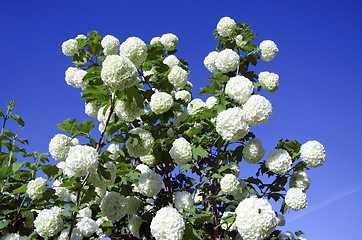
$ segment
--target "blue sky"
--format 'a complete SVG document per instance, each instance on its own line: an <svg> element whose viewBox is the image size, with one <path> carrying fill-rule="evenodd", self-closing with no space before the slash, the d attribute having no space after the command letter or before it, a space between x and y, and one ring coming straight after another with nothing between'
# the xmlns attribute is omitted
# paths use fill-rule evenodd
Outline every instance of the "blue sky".
<svg viewBox="0 0 362 240"><path fill-rule="evenodd" d="M173 1L93 1L0 1L0 60L1 80L0 107L4 109L7 101L14 100L16 104L15 112L24 118L26 125L21 132L22 137L30 139L29 149L47 153L49 140L58 133L56 124L68 118L89 119L84 112L84 103L80 98L80 90L68 86L64 79L65 70L71 65L71 59L63 55L60 47L62 42L93 30L99 31L103 37L109 33L122 41L131 36L140 37L148 44L152 37L171 32L179 37L178 51L176 55L189 61L191 74L189 79L194 85L194 97L197 97L198 89L206 84L210 74L203 65L203 59L209 52L214 50L217 43L211 35L221 17L228 16L238 21L248 22L257 34L256 44L266 39L274 40L280 51L272 62L262 62L253 70L274 72L280 75L280 88L275 94L261 93L272 102L274 112L267 124L255 127L251 130L263 141L267 152L271 151L280 138L296 139L303 143L309 140L318 140L324 145L327 152L327 160L324 165L309 172L312 183L307 192L309 207L306 209L286 214L287 230L295 231L300 229L306 233L305 237L310 240L329 239L357 239L359 235L362 193L361 160L360 154L362 131L362 96L360 92L362 86L360 70L362 66L362 18L360 14L361 4L357 1Z"/></svg>

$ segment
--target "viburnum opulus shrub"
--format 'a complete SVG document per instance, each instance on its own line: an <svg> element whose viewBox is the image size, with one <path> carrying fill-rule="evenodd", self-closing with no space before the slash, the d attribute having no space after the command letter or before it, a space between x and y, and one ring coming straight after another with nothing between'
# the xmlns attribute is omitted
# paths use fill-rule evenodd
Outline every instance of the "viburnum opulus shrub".
<svg viewBox="0 0 362 240"><path fill-rule="evenodd" d="M236 239L251 240L274 239L303 239L301 230L295 233L278 231L278 226L285 226L284 214L290 209L296 211L307 207L306 191L309 187L310 180L306 172L323 164L325 160L324 146L316 141L310 141L302 145L298 141L280 140L273 151L266 153L261 140L252 133L253 127L267 122L272 115L272 104L260 91L262 87L271 95L279 89L279 75L268 71L257 73L251 69L260 61L272 61L279 51L276 44L270 40L254 43L255 34L247 23L237 22L227 16L219 20L214 35L218 43L216 49L205 56L204 65L210 72L208 83L199 94L209 96L205 103L201 98L194 98L191 93L193 85L189 80L188 62L177 57L178 36L169 33L153 38L148 46L141 38L129 37L122 44L115 36L107 35L103 37L96 31L65 41L62 45L63 54L72 58L72 66L65 70L65 79L67 84L81 89L81 98L86 101L84 112L95 120L80 122L70 118L58 125L59 133L50 140L49 152L58 165L19 163L8 154L14 150L8 145L13 141L21 141L2 128L1 141L8 151L2 152L1 187L1 239L19 239L24 236L34 239L99 239L105 237L113 239L150 239L165 240L198 239ZM245 178L239 178L240 166L244 164L255 164L258 169L256 175ZM280 209L273 209L269 201L275 201L281 205ZM267 175L270 181L266 183L262 181L261 175ZM39 169L43 171L47 180L37 175ZM1 113L4 122L12 115ZM43 161L43 155L31 154ZM29 170L18 170L26 166Z"/></svg>

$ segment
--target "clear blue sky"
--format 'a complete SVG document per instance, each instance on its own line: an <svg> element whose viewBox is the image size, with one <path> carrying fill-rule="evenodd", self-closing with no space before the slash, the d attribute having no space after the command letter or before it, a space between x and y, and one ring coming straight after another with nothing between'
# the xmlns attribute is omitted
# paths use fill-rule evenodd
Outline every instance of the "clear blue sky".
<svg viewBox="0 0 362 240"><path fill-rule="evenodd" d="M334 239L358 239L360 235L362 204L361 150L362 124L362 84L360 70L362 66L362 18L360 12L362 5L359 1L193 1L83 1L0 1L0 62L1 78L0 107L4 109L7 101L14 100L17 104L14 112L24 117L26 125L21 132L23 137L30 139L29 149L47 152L50 139L58 132L56 124L70 117L76 117L80 120L90 119L84 114L84 102L80 100L80 90L68 86L64 79L65 71L72 61L61 53L62 42L93 30L99 31L103 37L108 34L116 36L122 43L127 37L138 36L148 44L152 37L171 32L179 37L177 56L190 61L190 80L194 85L194 97L197 97L198 89L206 84L210 74L203 65L204 56L215 49L216 43L211 35L221 17L226 16L252 24L252 29L258 34L257 43L269 38L277 44L280 51L272 63L261 62L255 70L276 72L280 77L280 89L274 94L262 93L272 102L274 111L268 123L251 129L263 142L268 153L273 149L280 138L296 139L303 143L309 140L318 140L324 145L327 152L327 160L324 166L308 172L313 183L307 193L309 208L296 212L291 212L286 215L288 231L304 230L307 240Z"/></svg>

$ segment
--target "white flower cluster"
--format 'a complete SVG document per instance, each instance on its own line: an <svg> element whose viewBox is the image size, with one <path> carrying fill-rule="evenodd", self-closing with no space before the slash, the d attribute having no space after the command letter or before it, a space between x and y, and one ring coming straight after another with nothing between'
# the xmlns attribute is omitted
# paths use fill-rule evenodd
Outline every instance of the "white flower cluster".
<svg viewBox="0 0 362 240"><path fill-rule="evenodd" d="M166 50L167 51L174 51L177 47L178 41L178 37L175 35L171 33L166 33L168 34L163 34L160 39L160 41Z"/></svg>
<svg viewBox="0 0 362 240"><path fill-rule="evenodd" d="M65 174L70 177L74 176L78 177L81 176L85 176L88 172L92 172L91 173L96 171L98 166L98 157L99 159L98 153L94 147L82 145L76 145L78 146L71 147L69 151L68 156L66 160L66 165L64 171Z"/></svg>
<svg viewBox="0 0 362 240"><path fill-rule="evenodd" d="M290 188L285 196L285 202L286 206L296 211L307 207L307 201L306 194L299 188Z"/></svg>
<svg viewBox="0 0 362 240"><path fill-rule="evenodd" d="M209 110L210 109L216 105L217 103L217 98L213 96L211 96L207 98L206 102L206 106Z"/></svg>
<svg viewBox="0 0 362 240"><path fill-rule="evenodd" d="M65 56L71 56L78 52L78 44L77 40L73 39L70 39L62 43L62 51Z"/></svg>
<svg viewBox="0 0 362 240"><path fill-rule="evenodd" d="M41 236L44 237L51 237L55 235L59 232L60 232L63 226L63 221L61 217L61 209L58 207L53 207L50 209L44 209L40 211L34 222L35 231Z"/></svg>
<svg viewBox="0 0 362 240"><path fill-rule="evenodd" d="M138 72L137 74L137 69L135 66L128 58L121 55L108 55L104 61L101 72L101 78L104 82L108 86L117 90L122 90L135 84L137 80Z"/></svg>
<svg viewBox="0 0 362 240"><path fill-rule="evenodd" d="M146 171L140 175L137 188L135 186L135 190L141 194L148 197L152 197L160 191L162 187L162 177L158 174L151 170L147 171Z"/></svg>
<svg viewBox="0 0 362 240"><path fill-rule="evenodd" d="M109 106L107 110L105 110L106 106L106 105L99 108L97 116L97 120L104 125L105 125L108 118L110 114L110 108ZM115 119L115 113L113 112L110 118L109 123L114 123Z"/></svg>
<svg viewBox="0 0 362 240"><path fill-rule="evenodd" d="M231 162L230 164L229 162L229 166L231 166L231 169L229 169L233 172L231 173L237 177L239 177L240 172L240 168L239 164L235 162Z"/></svg>
<svg viewBox="0 0 362 240"><path fill-rule="evenodd" d="M150 225L151 231L152 236L156 238L156 240L182 240L185 228L185 223L183 219L181 214L175 209L170 207L164 207L157 211L155 216L152 220Z"/></svg>
<svg viewBox="0 0 362 240"><path fill-rule="evenodd" d="M138 157L148 155L152 150L153 145L154 143L154 139L149 131L145 130L141 128L137 128L130 130L128 133L138 135L140 139L138 140L137 144L133 144L132 138L129 138L126 142L126 147L130 156L134 157Z"/></svg>
<svg viewBox="0 0 362 240"><path fill-rule="evenodd" d="M86 217L91 218L92 214L92 210L88 207L84 207L86 208L81 209L78 214L77 217Z"/></svg>
<svg viewBox="0 0 362 240"><path fill-rule="evenodd" d="M76 88L81 88L83 91L86 87L88 82L84 82L83 79L87 72L84 70L72 67L70 67L66 70L65 75L65 79L68 85L72 86Z"/></svg>
<svg viewBox="0 0 362 240"><path fill-rule="evenodd" d="M150 155L141 156L140 158L141 162L142 162L147 165L150 166L154 165L156 161L156 160L153 154L148 154Z"/></svg>
<svg viewBox="0 0 362 240"><path fill-rule="evenodd" d="M300 188L304 193L309 187L311 182L308 176L305 172L298 172L293 174L292 174L290 178L289 187L292 188Z"/></svg>
<svg viewBox="0 0 362 240"><path fill-rule="evenodd" d="M114 55L118 53L118 50L120 46L120 44L119 40L115 37L111 35L107 35L102 39L101 44L102 48L103 46L103 51L104 55Z"/></svg>
<svg viewBox="0 0 362 240"><path fill-rule="evenodd" d="M221 189L225 194L229 195L233 195L237 193L241 186L240 186L241 184L239 180L237 180L236 176L233 174L225 174L225 175L220 181L220 185Z"/></svg>
<svg viewBox="0 0 362 240"><path fill-rule="evenodd" d="M141 66L143 63L147 58L147 47L146 45L140 38L136 37L130 37L126 39L126 41L121 44L120 49L120 54L126 57L137 67Z"/></svg>
<svg viewBox="0 0 362 240"><path fill-rule="evenodd" d="M137 197L131 196L127 196L127 206L126 213L130 215L132 215L136 214L140 206L140 201Z"/></svg>
<svg viewBox="0 0 362 240"><path fill-rule="evenodd" d="M274 149L274 150L270 152L270 154L266 157L265 164L268 169L274 173L281 175L286 173L291 170L292 163L292 159L287 151L283 149Z"/></svg>
<svg viewBox="0 0 362 240"><path fill-rule="evenodd" d="M133 235L138 238L140 238L139 230L143 222L142 218L137 216L133 216L129 221L129 223L128 227L130 230L132 234Z"/></svg>
<svg viewBox="0 0 362 240"><path fill-rule="evenodd" d="M60 181L57 179L53 182L52 187L55 191L55 195L59 197L58 198L61 200L64 200L69 194L69 189L66 187L60 187L60 186L62 183L62 181Z"/></svg>
<svg viewBox="0 0 362 240"><path fill-rule="evenodd" d="M18 234L20 233L10 233L12 234L8 234L1 237L1 240L25 240L28 238L26 237L22 237Z"/></svg>
<svg viewBox="0 0 362 240"><path fill-rule="evenodd" d="M269 236L274 229L277 225L277 220L276 215L271 206L265 199L260 199L255 197L251 197L243 200L238 206L235 211L237 215L235 222L238 231L243 239L254 240L261 240Z"/></svg>
<svg viewBox="0 0 362 240"><path fill-rule="evenodd" d="M173 68L175 66L179 66L177 65L181 62L180 61L175 55L170 55L166 57L163 61L164 64L168 65L169 68Z"/></svg>
<svg viewBox="0 0 362 240"><path fill-rule="evenodd" d="M217 25L217 31L220 36L225 37L229 37L234 31L236 27L236 24L234 20L228 17L224 17L220 19Z"/></svg>
<svg viewBox="0 0 362 240"><path fill-rule="evenodd" d="M116 176L117 168L115 164L111 162L108 162L104 164L105 169L110 173L108 175L110 179L107 179L102 176L100 178L97 172L95 172L91 173L89 177L89 181L93 186L101 188L105 188L113 184L116 178Z"/></svg>
<svg viewBox="0 0 362 240"><path fill-rule="evenodd" d="M77 228L73 228L71 238L71 240L82 240L83 238L83 237L79 229ZM60 235L57 240L67 240L68 238L69 233L70 229L70 227L66 229L61 232Z"/></svg>
<svg viewBox="0 0 362 240"><path fill-rule="evenodd" d="M115 110L116 115L122 119L127 122L132 122L138 117L139 117L145 113L144 110L144 108L139 107L135 99L132 102L124 101L119 100L115 106L114 112Z"/></svg>
<svg viewBox="0 0 362 240"><path fill-rule="evenodd" d="M203 108L206 107L206 103L201 100L202 99L197 98L195 99L194 99L188 104L187 109L187 110L190 115L194 115L201 111L202 111Z"/></svg>
<svg viewBox="0 0 362 240"><path fill-rule="evenodd" d="M216 121L216 130L221 136L224 140L229 141L236 141L240 139L246 135L249 131L249 125L246 123L244 114L242 110L238 107L233 107L235 108L230 108L226 110L221 111L218 115Z"/></svg>
<svg viewBox="0 0 362 240"><path fill-rule="evenodd" d="M241 105L245 103L250 97L253 92L253 85L251 81L247 78L242 76L237 76L230 78L226 85L225 89L225 93L237 103Z"/></svg>
<svg viewBox="0 0 362 240"><path fill-rule="evenodd" d="M113 143L109 145L107 149L107 151L111 153L111 155L109 155L109 158L113 160L115 160L119 158L120 157L120 153L119 152L120 148L118 144L113 144Z"/></svg>
<svg viewBox="0 0 362 240"><path fill-rule="evenodd" d="M83 217L85 218L81 218L76 225L76 226L79 230L81 233L83 237L89 237L94 233L97 231L99 231L99 226L97 222L92 219L88 217Z"/></svg>
<svg viewBox="0 0 362 240"><path fill-rule="evenodd" d="M150 45L157 44L157 43L161 43L162 45L161 40L161 38L159 37L153 37L150 42Z"/></svg>
<svg viewBox="0 0 362 240"><path fill-rule="evenodd" d="M268 119L269 119L272 113L272 106L270 102L264 97L260 95L252 95L248 100L243 106L243 111L245 114L245 118L247 122L250 126L255 126L264 123L266 123Z"/></svg>
<svg viewBox="0 0 362 240"><path fill-rule="evenodd" d="M309 141L302 145L300 149L301 159L310 167L314 168L323 165L326 159L326 157L325 150L323 145L317 141L313 140L314 141Z"/></svg>
<svg viewBox="0 0 362 240"><path fill-rule="evenodd" d="M173 103L173 99L171 95L165 92L155 92L151 97L150 106L151 110L157 114L161 114L166 112L172 107Z"/></svg>
<svg viewBox="0 0 362 240"><path fill-rule="evenodd" d="M55 160L60 161L65 161L67 157L69 150L72 145L70 139L66 136L63 134L58 134L52 138L49 144L49 152Z"/></svg>
<svg viewBox="0 0 362 240"><path fill-rule="evenodd" d="M270 40L265 40L260 43L259 47L261 50L261 59L265 61L270 61L274 59L279 50L274 42Z"/></svg>
<svg viewBox="0 0 362 240"><path fill-rule="evenodd" d="M265 72L260 72L258 76L259 81L267 92L272 93L276 92L278 90L279 86L279 75L274 73L271 73L267 71L263 71Z"/></svg>
<svg viewBox="0 0 362 240"><path fill-rule="evenodd" d="M239 65L239 60L240 62L239 56L236 52L230 49L225 49L218 53L218 54L215 60L215 65L217 69L224 73L226 73L231 72L236 70L238 65Z"/></svg>
<svg viewBox="0 0 362 240"><path fill-rule="evenodd" d="M181 100L187 103L189 103L190 102L192 97L191 98L191 93L185 90L180 90L182 91L177 91L175 94L176 101L177 100Z"/></svg>
<svg viewBox="0 0 362 240"><path fill-rule="evenodd" d="M171 68L171 70L168 75L168 81L177 89L183 88L186 84L188 80L189 77L189 73L185 70L179 66L175 66Z"/></svg>
<svg viewBox="0 0 362 240"><path fill-rule="evenodd" d="M203 62L205 66L210 72L214 73L218 72L218 68L216 66L216 59L218 55L218 52L214 51L211 52L205 57L204 62Z"/></svg>
<svg viewBox="0 0 362 240"><path fill-rule="evenodd" d="M183 208L189 209L193 208L194 204L193 198L192 197L190 193L186 191L178 191L174 193L173 201L174 203L176 208L181 212L182 212Z"/></svg>
<svg viewBox="0 0 362 240"><path fill-rule="evenodd" d="M92 117L97 118L98 112L100 107L99 107L97 103L91 102L85 104L85 112L88 116Z"/></svg>
<svg viewBox="0 0 362 240"><path fill-rule="evenodd" d="M177 138L179 139L174 140L172 147L169 152L170 155L177 165L182 165L187 163L191 161L192 159L192 150L191 145L186 139L182 138Z"/></svg>
<svg viewBox="0 0 362 240"><path fill-rule="evenodd" d="M250 140L244 148L242 152L243 153L243 157L247 163L251 164L255 164L259 162L264 156L265 152L265 149L263 148L261 140L256 138L251 140Z"/></svg>
<svg viewBox="0 0 362 240"><path fill-rule="evenodd" d="M40 177L30 181L29 182L27 186L26 192L32 200L40 199L45 191L45 190L47 186L47 182L44 178Z"/></svg>
<svg viewBox="0 0 362 240"><path fill-rule="evenodd" d="M117 192L107 192L102 201L100 205L100 208L103 212L106 217L112 222L116 221L120 219L124 216L125 216L127 212L128 202L125 196L124 196Z"/></svg>
<svg viewBox="0 0 362 240"><path fill-rule="evenodd" d="M142 174L148 172L148 171L152 171L147 165L143 164L140 164L136 166L136 169L140 171Z"/></svg>
<svg viewBox="0 0 362 240"><path fill-rule="evenodd" d="M237 47L241 48L242 47L248 42L243 40L243 36L241 35L237 35L235 38L235 40Z"/></svg>

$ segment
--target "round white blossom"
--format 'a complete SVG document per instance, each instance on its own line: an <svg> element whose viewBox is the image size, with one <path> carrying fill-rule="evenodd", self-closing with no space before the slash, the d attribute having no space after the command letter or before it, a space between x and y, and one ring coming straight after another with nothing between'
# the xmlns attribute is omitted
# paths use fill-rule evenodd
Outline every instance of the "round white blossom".
<svg viewBox="0 0 362 240"><path fill-rule="evenodd" d="M99 109L99 107L97 103L93 102L90 102L85 104L85 112L88 116L92 117L97 118L98 113Z"/></svg>
<svg viewBox="0 0 362 240"><path fill-rule="evenodd" d="M147 165L150 166L154 165L156 162L156 160L153 154L148 154L150 155L141 156L140 158L141 162L142 162Z"/></svg>
<svg viewBox="0 0 362 240"><path fill-rule="evenodd" d="M230 165L228 166L231 166L231 169L230 169L235 176L238 177L239 177L240 171L240 167L238 163L232 162L228 164Z"/></svg>
<svg viewBox="0 0 362 240"><path fill-rule="evenodd" d="M209 110L210 109L217 104L217 98L213 96L209 97L206 101L206 106Z"/></svg>
<svg viewBox="0 0 362 240"><path fill-rule="evenodd" d="M314 141L309 141L302 145L300 149L301 159L310 167L314 168L323 165L326 159L326 157L325 150L323 145L317 141L313 140Z"/></svg>
<svg viewBox="0 0 362 240"><path fill-rule="evenodd" d="M64 200L69 194L69 189L66 187L60 187L60 186L62 183L62 181L61 181L57 179L53 182L52 187L55 191L55 195L59 197L58 198L61 200Z"/></svg>
<svg viewBox="0 0 362 240"><path fill-rule="evenodd" d="M140 171L142 173L144 173L148 171L152 171L151 170L147 165L143 164L138 164L140 165L137 165L136 169Z"/></svg>
<svg viewBox="0 0 362 240"><path fill-rule="evenodd" d="M191 161L192 159L192 151L191 144L185 139L181 137L175 140L174 141L172 147L169 152L170 155L177 165L182 165L187 163Z"/></svg>
<svg viewBox="0 0 362 240"><path fill-rule="evenodd" d="M242 47L248 42L243 40L243 36L241 35L237 35L235 38L235 40L237 47L241 48Z"/></svg>
<svg viewBox="0 0 362 240"><path fill-rule="evenodd" d="M83 238L83 237L79 229L77 228L73 228L71 238L71 240L82 240ZM57 240L67 240L68 238L69 233L70 229L70 227L66 229L61 232L60 235Z"/></svg>
<svg viewBox="0 0 362 240"><path fill-rule="evenodd" d="M98 128L99 132L102 133L104 132L106 127L105 126L103 123L99 123Z"/></svg>
<svg viewBox="0 0 362 240"><path fill-rule="evenodd" d="M60 232L63 226L63 221L61 217L61 209L58 207L53 207L50 209L44 209L40 211L34 222L35 231L41 236L44 237L51 237L55 235L59 232Z"/></svg>
<svg viewBox="0 0 362 240"><path fill-rule="evenodd" d="M285 226L286 223L285 218L283 214L277 213L277 225L280 226Z"/></svg>
<svg viewBox="0 0 362 240"><path fill-rule="evenodd" d="M249 125L246 123L244 115L242 110L238 107L233 107L235 108L230 108L226 110L221 111L218 115L216 121L216 130L221 136L224 140L229 141L236 141L244 137L249 131Z"/></svg>
<svg viewBox="0 0 362 240"><path fill-rule="evenodd" d="M233 174L225 174L225 175L220 181L220 185L221 189L225 194L230 195L236 194L241 184L239 180L237 180L236 176Z"/></svg>
<svg viewBox="0 0 362 240"><path fill-rule="evenodd" d="M151 110L157 114L161 114L166 112L172 107L173 103L173 99L171 95L165 92L155 92L151 97L150 106Z"/></svg>
<svg viewBox="0 0 362 240"><path fill-rule="evenodd" d="M226 219L224 221L223 218L230 218L232 215L236 215L236 213L234 212L226 211L222 214L220 222L222 223L221 228L225 230L232 231L237 230L237 228L235 224L236 223L231 224L226 222Z"/></svg>
<svg viewBox="0 0 362 240"><path fill-rule="evenodd" d="M309 187L311 182L308 176L305 172L298 172L293 174L292 174L290 178L289 187L292 188L294 187L302 189L304 193Z"/></svg>
<svg viewBox="0 0 362 240"><path fill-rule="evenodd" d="M189 77L189 73L185 70L179 66L175 66L171 68L171 70L168 75L168 81L177 89L183 88L186 84L188 80Z"/></svg>
<svg viewBox="0 0 362 240"><path fill-rule="evenodd" d="M88 207L84 207L86 208L81 209L78 214L77 217L86 217L91 218L92 214L92 210Z"/></svg>
<svg viewBox="0 0 362 240"><path fill-rule="evenodd" d="M126 213L130 215L132 215L136 214L140 206L140 201L137 197L131 196L127 196L127 206Z"/></svg>
<svg viewBox="0 0 362 240"><path fill-rule="evenodd" d="M143 222L142 218L138 216L134 216L129 220L129 224L128 227L130 230L132 234L133 235L138 238L140 238L139 231L140 228Z"/></svg>
<svg viewBox="0 0 362 240"><path fill-rule="evenodd" d="M78 52L78 44L77 40L73 39L70 39L62 43L62 51L65 56L71 56Z"/></svg>
<svg viewBox="0 0 362 240"><path fill-rule="evenodd" d="M193 198L192 197L190 193L186 191L176 191L173 197L173 203L174 203L176 208L181 212L182 212L183 208L189 209L193 208L194 204Z"/></svg>
<svg viewBox="0 0 362 240"><path fill-rule="evenodd" d="M68 85L78 88L85 89L87 85L87 83L83 81L84 76L88 73L85 70L79 69L72 67L70 67L66 70L65 75L65 79Z"/></svg>
<svg viewBox="0 0 362 240"><path fill-rule="evenodd" d="M191 94L190 92L185 90L180 90L182 91L177 91L175 94L176 101L177 100L181 100L187 103L189 103L190 102L192 97L191 98Z"/></svg>
<svg viewBox="0 0 362 240"><path fill-rule="evenodd" d="M241 76L236 76L231 78L230 78L226 85L225 89L225 93L237 103L241 105L245 103L250 97L253 92L253 84L248 78Z"/></svg>
<svg viewBox="0 0 362 240"><path fill-rule="evenodd" d="M272 106L270 102L264 97L260 95L252 95L243 106L243 111L245 114L246 119L247 123L251 126L255 126L264 123L268 122L267 121L270 117L272 113Z"/></svg>
<svg viewBox="0 0 362 240"><path fill-rule="evenodd" d="M32 200L40 199L45 191L45 190L47 186L47 182L44 178L40 177L30 181L29 182L27 186L26 192Z"/></svg>
<svg viewBox="0 0 362 240"><path fill-rule="evenodd" d="M136 188L137 191L143 195L148 197L152 197L160 191L162 187L162 177L158 174L151 170L141 174L139 178L138 185Z"/></svg>
<svg viewBox="0 0 362 240"><path fill-rule="evenodd" d="M201 110L202 112L202 109L206 107L206 103L201 100L202 99L197 98L195 99L194 99L188 104L187 109L187 110L190 115L194 115L200 112Z"/></svg>
<svg viewBox="0 0 362 240"><path fill-rule="evenodd" d="M265 162L265 166L272 172L280 175L285 174L291 170L292 163L292 159L288 152L286 150L282 149L274 149L266 158Z"/></svg>
<svg viewBox="0 0 362 240"><path fill-rule="evenodd" d="M96 149L92 147L83 145L76 145L78 146L71 147L69 151L68 156L66 160L66 165L65 174L69 176L70 177L74 176L78 177L81 176L85 176L88 172L92 172L91 173L96 171L98 166L98 157L99 159L98 153Z"/></svg>
<svg viewBox="0 0 362 240"><path fill-rule="evenodd" d="M277 220L275 212L272 209L271 205L264 199L253 197L242 200L238 206L235 211L237 215L235 222L238 231L243 239L254 240L260 240L264 239L270 235L277 225Z"/></svg>
<svg viewBox="0 0 362 240"><path fill-rule="evenodd" d="M141 66L146 59L147 57L147 47L146 45L140 38L136 37L130 37L126 39L126 41L121 44L120 49L120 54L130 59L134 64L137 67Z"/></svg>
<svg viewBox="0 0 362 240"><path fill-rule="evenodd" d="M108 55L104 61L101 72L101 78L104 82L104 83L110 87L118 90L122 90L133 85L137 82L137 78L138 74L136 66L126 57L122 55Z"/></svg>
<svg viewBox="0 0 362 240"><path fill-rule="evenodd" d="M218 55L218 52L214 51L211 52L205 57L204 62L203 62L205 66L210 72L214 73L218 72L218 68L216 66L216 59Z"/></svg>
<svg viewBox="0 0 362 240"><path fill-rule="evenodd" d="M92 183L93 186L101 188L105 188L110 185L111 185L115 182L116 176L117 168L115 164L111 162L108 162L104 164L105 169L109 172L107 174L110 179L108 179L102 176L100 177L97 172L92 172L89 177L89 182Z"/></svg>
<svg viewBox="0 0 362 240"><path fill-rule="evenodd" d="M265 89L267 92L272 93L276 92L278 90L279 86L279 75L274 73L271 73L266 71L264 72L260 72L258 76L259 81Z"/></svg>
<svg viewBox="0 0 362 240"><path fill-rule="evenodd" d="M157 44L157 43L161 43L161 38L159 37L153 37L150 42L150 45Z"/></svg>
<svg viewBox="0 0 362 240"><path fill-rule="evenodd" d="M109 125L110 124L114 123L115 121L115 113L113 112L110 118L109 117L110 113L110 106L106 111L104 110L106 106L107 105L100 107L98 111L97 117L98 121L105 125L107 121L108 117L109 119Z"/></svg>
<svg viewBox="0 0 362 240"><path fill-rule="evenodd" d="M230 49L225 49L218 53L218 54L215 60L215 64L218 70L222 71L220 72L226 73L231 72L236 70L240 60L239 59L239 55L234 51Z"/></svg>
<svg viewBox="0 0 362 240"><path fill-rule="evenodd" d="M285 196L285 202L286 206L296 211L307 207L307 198L305 193L299 188L290 188L287 192Z"/></svg>
<svg viewBox="0 0 362 240"><path fill-rule="evenodd" d="M129 131L130 134L134 134L138 135L140 139L139 139L137 143L135 145L135 142L130 137L126 142L126 147L130 156L134 157L138 157L148 155L152 150L153 145L154 143L154 139L151 134L150 132L141 128L136 128Z"/></svg>
<svg viewBox="0 0 362 240"><path fill-rule="evenodd" d="M75 40L80 39L87 39L87 35L86 37L84 34L80 34L76 36L78 37L75 38Z"/></svg>
<svg viewBox="0 0 362 240"><path fill-rule="evenodd" d="M107 151L111 153L111 155L109 155L109 158L113 160L115 160L119 158L120 157L120 153L119 152L120 148L118 144L113 144L113 143L109 145L107 149Z"/></svg>
<svg viewBox="0 0 362 240"><path fill-rule="evenodd" d="M181 111L175 112L174 113L174 124L176 127L180 125L181 123L182 122L187 118L188 114L186 111L182 110Z"/></svg>
<svg viewBox="0 0 362 240"><path fill-rule="evenodd" d="M259 47L261 50L261 59L265 61L270 61L274 59L279 50L274 42L270 40L265 40L260 43Z"/></svg>
<svg viewBox="0 0 362 240"><path fill-rule="evenodd" d="M97 222L90 218L86 217L85 218L81 218L76 225L76 226L84 237L89 237L99 229Z"/></svg>
<svg viewBox="0 0 362 240"><path fill-rule="evenodd" d="M250 140L244 148L242 152L243 153L243 157L247 163L248 162L250 164L255 164L259 162L264 156L265 152L264 148L263 148L261 140L256 138L251 140Z"/></svg>
<svg viewBox="0 0 362 240"><path fill-rule="evenodd" d="M217 25L217 31L219 35L223 37L227 37L231 35L234 31L236 27L236 24L234 20L228 17L224 17L220 19Z"/></svg>
<svg viewBox="0 0 362 240"><path fill-rule="evenodd" d="M174 208L168 207L164 207L157 211L155 216L152 220L150 225L151 231L152 236L156 238L156 240L182 240L185 228L185 223L183 219L181 214Z"/></svg>
<svg viewBox="0 0 362 240"><path fill-rule="evenodd" d="M71 145L74 146L79 145L80 144L79 139L75 138L74 138L69 141L71 141Z"/></svg>
<svg viewBox="0 0 362 240"><path fill-rule="evenodd" d="M194 204L199 204L203 201L203 197L199 189L197 189L193 194L193 198Z"/></svg>
<svg viewBox="0 0 362 240"><path fill-rule="evenodd" d="M170 55L166 57L163 61L164 64L168 65L169 68L173 68L175 66L179 66L177 65L181 62L180 61L175 55Z"/></svg>
<svg viewBox="0 0 362 240"><path fill-rule="evenodd" d="M60 161L65 161L65 160L67 157L70 147L72 146L69 138L63 134L58 134L52 138L49 144L49 152L55 160Z"/></svg>
<svg viewBox="0 0 362 240"><path fill-rule="evenodd" d="M113 222L118 220L125 216L127 212L128 202L125 196L124 196L117 192L107 192L103 199L102 200L100 207L104 214L109 220Z"/></svg>
<svg viewBox="0 0 362 240"><path fill-rule="evenodd" d="M106 56L109 55L114 55L118 53L118 50L120 46L120 44L119 40L115 37L111 35L107 35L102 39L101 44L103 48L103 51Z"/></svg>
<svg viewBox="0 0 362 240"><path fill-rule="evenodd" d="M160 39L160 40L162 44L166 50L167 51L174 51L177 47L178 41L178 37L175 35L171 33L166 33L168 34L163 34Z"/></svg>
<svg viewBox="0 0 362 240"><path fill-rule="evenodd" d="M138 117L139 117L144 114L144 109L143 107L139 107L135 99L132 102L124 101L119 100L115 106L115 111L116 115L122 119L127 122L132 122Z"/></svg>
<svg viewBox="0 0 362 240"><path fill-rule="evenodd" d="M28 238L26 237L22 237L18 234L20 233L10 233L12 234L8 234L1 237L1 240L25 240ZM4 235L4 232L3 233Z"/></svg>

